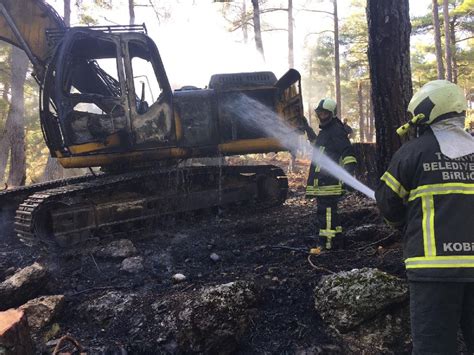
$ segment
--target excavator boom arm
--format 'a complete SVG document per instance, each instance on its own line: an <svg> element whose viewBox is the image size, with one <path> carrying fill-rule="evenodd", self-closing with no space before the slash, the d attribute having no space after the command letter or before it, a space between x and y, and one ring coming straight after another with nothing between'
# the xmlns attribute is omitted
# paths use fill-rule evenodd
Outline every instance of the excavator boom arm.
<svg viewBox="0 0 474 355"><path fill-rule="evenodd" d="M51 54L51 49L48 44L46 33L46 29L61 29L65 27L64 23L54 9L42 0L0 0L0 39L10 43L24 50L28 56L34 67L34 75L39 81L43 80L46 65Z"/></svg>

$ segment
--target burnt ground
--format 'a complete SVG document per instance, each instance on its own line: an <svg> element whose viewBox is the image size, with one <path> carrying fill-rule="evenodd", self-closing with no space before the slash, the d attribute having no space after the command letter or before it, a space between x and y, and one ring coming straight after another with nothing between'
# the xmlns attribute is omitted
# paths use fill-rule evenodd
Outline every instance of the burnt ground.
<svg viewBox="0 0 474 355"><path fill-rule="evenodd" d="M153 353L166 352L157 344L156 321L147 316L147 306L160 299L171 299L208 285L215 285L238 280L252 281L259 286L261 296L249 330L244 336L238 350L240 354L259 353L280 354L310 351L318 347L325 353L338 353L338 346L313 307L313 289L322 276L328 273L364 267L375 267L403 278L404 273L398 236L388 231L382 224L374 203L357 193L349 193L340 204L343 228L350 237L345 250L330 252L308 258L307 250L314 245L315 202L304 198L304 187L308 162L298 161L297 172L289 174L290 191L288 200L281 206L265 210L258 210L250 206L221 211L217 214L209 213L183 216L158 231L156 236L133 241L144 261L144 271L132 275L120 270L121 259L100 258L84 247L79 253L65 252L58 254L47 254L24 246L13 238L0 239L0 279L8 276L15 269L29 265L35 261L45 262L52 271L52 277L42 294L62 294L66 296L66 307L53 326L49 326L34 336L41 351L51 351L51 345L45 345L47 340L56 339L65 334L70 334L93 353L100 349L126 349L131 353ZM131 310L103 326L98 322L90 322L91 317L106 319L107 315L85 314L82 305L112 290L126 291L138 295ZM174 283L171 278L174 273L183 273L187 278L184 282ZM267 162L286 167L286 161L275 158ZM209 256L214 252L220 258L216 262ZM95 312L109 312L99 309Z"/></svg>

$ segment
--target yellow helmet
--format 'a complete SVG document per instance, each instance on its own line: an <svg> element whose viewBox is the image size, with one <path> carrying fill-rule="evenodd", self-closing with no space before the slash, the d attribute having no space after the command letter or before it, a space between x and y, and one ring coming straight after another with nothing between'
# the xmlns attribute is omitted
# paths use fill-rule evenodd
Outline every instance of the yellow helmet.
<svg viewBox="0 0 474 355"><path fill-rule="evenodd" d="M322 99L319 103L314 109L316 111L325 110L331 112L333 116L336 116L337 112L337 103L333 100L329 98L324 98L326 99Z"/></svg>
<svg viewBox="0 0 474 355"><path fill-rule="evenodd" d="M408 110L414 117L423 114L425 117L417 122L419 124L430 124L437 118L446 114L455 112L460 113L467 110L467 102L461 88L455 84L446 80L434 80L426 84L417 92L413 96L408 106Z"/></svg>

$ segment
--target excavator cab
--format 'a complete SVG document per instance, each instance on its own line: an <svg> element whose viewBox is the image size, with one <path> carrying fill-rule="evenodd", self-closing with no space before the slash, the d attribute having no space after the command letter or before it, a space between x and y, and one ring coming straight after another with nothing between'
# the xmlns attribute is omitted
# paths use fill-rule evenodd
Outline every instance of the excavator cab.
<svg viewBox="0 0 474 355"><path fill-rule="evenodd" d="M99 152L103 154L117 153L154 147L161 147L176 143L172 105L172 91L157 49L152 40L140 31L139 26L127 27L116 26L106 28L75 28L66 30L46 32L52 43L57 42L57 59L50 62L43 85L41 116L49 145L58 157L94 154Z"/></svg>

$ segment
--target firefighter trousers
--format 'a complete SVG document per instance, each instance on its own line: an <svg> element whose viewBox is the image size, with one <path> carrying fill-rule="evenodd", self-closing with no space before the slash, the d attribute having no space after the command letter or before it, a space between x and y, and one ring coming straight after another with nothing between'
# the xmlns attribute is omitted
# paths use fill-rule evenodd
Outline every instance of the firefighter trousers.
<svg viewBox="0 0 474 355"><path fill-rule="evenodd" d="M410 305L411 329L413 344L413 350L412 354L417 355L445 355L458 354L457 347L457 334L460 326L469 354L474 354L474 282L409 282L410 294Z"/></svg>
<svg viewBox="0 0 474 355"><path fill-rule="evenodd" d="M318 234L323 246L327 249L331 249L336 242L335 247L343 247L343 242L341 234L342 233L342 229L337 211L337 205L341 196L318 196L316 200L316 211L318 226ZM338 236L338 238L334 237Z"/></svg>

